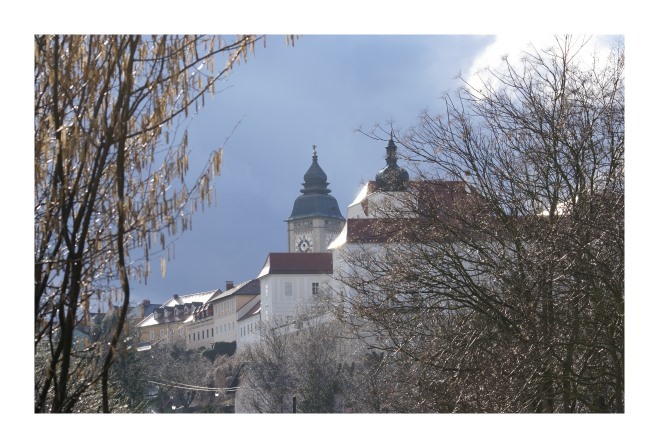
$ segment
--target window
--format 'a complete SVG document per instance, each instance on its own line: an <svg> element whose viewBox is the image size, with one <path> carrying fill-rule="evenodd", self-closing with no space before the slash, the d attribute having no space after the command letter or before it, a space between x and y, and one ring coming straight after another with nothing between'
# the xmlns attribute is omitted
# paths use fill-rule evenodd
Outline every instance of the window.
<svg viewBox="0 0 659 448"><path fill-rule="evenodd" d="M209 335L209 331L207 328L206 332L206 336L208 339Z"/></svg>
<svg viewBox="0 0 659 448"><path fill-rule="evenodd" d="M315 282L313 282L312 285L312 294L314 295L318 294L319 290L319 283Z"/></svg>
<svg viewBox="0 0 659 448"><path fill-rule="evenodd" d="M215 329L211 328L211 336L214 336L214 331L213 330Z"/></svg>
<svg viewBox="0 0 659 448"><path fill-rule="evenodd" d="M289 297L293 295L292 288L292 282L285 282L284 286L285 292L285 296Z"/></svg>
<svg viewBox="0 0 659 448"><path fill-rule="evenodd" d="M151 341L155 340L155 331L150 331L150 335L149 333L150 340L153 340Z"/></svg>
<svg viewBox="0 0 659 448"><path fill-rule="evenodd" d="M166 330L162 329L160 331L160 336L162 339L165 335L165 331Z"/></svg>

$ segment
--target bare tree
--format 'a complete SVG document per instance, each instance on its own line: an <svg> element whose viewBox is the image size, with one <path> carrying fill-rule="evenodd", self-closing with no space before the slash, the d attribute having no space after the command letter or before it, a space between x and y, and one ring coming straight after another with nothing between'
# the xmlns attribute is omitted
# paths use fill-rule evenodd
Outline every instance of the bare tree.
<svg viewBox="0 0 659 448"><path fill-rule="evenodd" d="M529 48L520 64L506 59L502 71L489 70L479 86L469 85L444 98L442 116L421 115L419 123L398 140L417 176L404 193L397 195L395 208L381 207L370 231L387 235L387 242L376 250L366 247L343 255L352 269L334 274L345 289L339 289L337 316L354 324L361 337L401 365L399 381L407 382L408 410L440 412L624 412L624 52L622 43L602 60L597 54L584 63L584 42L567 35L549 49Z"/></svg>
<svg viewBox="0 0 659 448"><path fill-rule="evenodd" d="M351 407L351 398L348 387L350 378L354 365L354 359L353 348L350 340L345 338L337 322L329 321L315 321L306 319L299 322L302 327L294 334L289 355L291 360L289 363L295 380L293 390L299 404L299 412L308 413L327 413L344 412L347 407Z"/></svg>
<svg viewBox="0 0 659 448"><path fill-rule="evenodd" d="M144 357L145 373L141 381L150 385L152 390L156 392L155 406L158 412L169 412L178 409L182 412L201 412L205 409L210 409L215 396L216 387L215 382L215 370L220 360L211 361L204 353L204 348L189 349L184 336L173 335L156 345L151 350L139 353L137 357Z"/></svg>
<svg viewBox="0 0 659 448"><path fill-rule="evenodd" d="M204 103L206 96L214 93L219 79L230 72L235 63L245 59L260 37L249 35L228 39L218 36L78 36L39 35L35 37L35 279L35 348L44 343L47 360L44 368L35 367L35 412L71 412L86 389L101 384L103 412L109 412L108 375L123 328L130 297L130 278L142 281L150 274L153 254L160 252L163 274L173 238L191 227L191 213L212 204L212 177L220 172L222 148L212 148L206 165L192 182L188 181L188 137L184 127ZM119 307L117 326L107 341L110 350L102 354L95 350L101 345L86 347L84 354L75 348L73 338L76 325L89 320L92 302L106 301Z"/></svg>
<svg viewBox="0 0 659 448"><path fill-rule="evenodd" d="M292 335L288 332L277 332L278 325L274 324L270 325L261 324L259 328L259 341L241 348L235 355L244 366L241 372L240 389L235 400L239 402L235 405L246 412L269 413L285 413L292 412L292 390L294 381L291 371L289 355Z"/></svg>
<svg viewBox="0 0 659 448"><path fill-rule="evenodd" d="M260 341L240 349L236 355L243 366L239 393L241 411L271 413L289 412L312 413L335 413L364 410L365 406L356 405L366 393L353 386L356 370L361 362L363 345L346 333L343 324L331 318L324 307L315 304L298 309L293 321L262 323L260 330ZM293 399L297 405L293 409Z"/></svg>
<svg viewBox="0 0 659 448"><path fill-rule="evenodd" d="M216 398L214 402L215 408L221 412L232 413L236 413L236 395L240 387L241 381L241 377L244 365L241 357L232 355L221 355L215 363L217 366L214 372L214 383L217 390L215 393Z"/></svg>

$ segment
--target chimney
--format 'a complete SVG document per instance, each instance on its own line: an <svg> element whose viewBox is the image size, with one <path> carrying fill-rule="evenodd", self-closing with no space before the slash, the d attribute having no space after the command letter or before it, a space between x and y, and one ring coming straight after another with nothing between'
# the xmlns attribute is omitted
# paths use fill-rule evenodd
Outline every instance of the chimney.
<svg viewBox="0 0 659 448"><path fill-rule="evenodd" d="M145 306L145 307L150 305L150 300L148 299L144 299L143 302L143 306Z"/></svg>
<svg viewBox="0 0 659 448"><path fill-rule="evenodd" d="M467 193L471 193L471 189L470 186L472 182L471 172L470 171L466 171L464 172L465 180L465 190Z"/></svg>
<svg viewBox="0 0 659 448"><path fill-rule="evenodd" d="M227 280L226 282L226 286L225 291L227 291L234 288L234 282L231 280Z"/></svg>

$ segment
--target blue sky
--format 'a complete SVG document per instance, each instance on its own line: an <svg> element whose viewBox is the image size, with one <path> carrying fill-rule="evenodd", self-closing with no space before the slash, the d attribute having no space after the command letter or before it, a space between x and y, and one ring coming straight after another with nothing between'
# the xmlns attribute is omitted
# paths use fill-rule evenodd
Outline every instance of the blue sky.
<svg viewBox="0 0 659 448"><path fill-rule="evenodd" d="M217 205L193 216L193 231L184 233L176 243L175 258L168 262L165 279L161 278L157 260L147 285L133 285L133 302L147 298L159 304L174 294L182 295L225 287L226 280L240 282L257 277L268 252L287 252L286 222L312 157L312 145L316 145L320 164L328 176L329 187L344 212L365 181L372 179L383 166L386 142L377 142L355 131L360 128L367 132L377 123L400 131L413 124L423 109L438 110L438 99L443 92L458 87L457 75L468 72L473 64L495 41L494 36L482 35L304 35L290 47L282 35L270 35L266 47L258 44L255 54L237 67L223 83L223 89L203 108L190 125L191 173L207 159L209 150L223 145L224 155L221 175L214 180L217 191Z"/></svg>

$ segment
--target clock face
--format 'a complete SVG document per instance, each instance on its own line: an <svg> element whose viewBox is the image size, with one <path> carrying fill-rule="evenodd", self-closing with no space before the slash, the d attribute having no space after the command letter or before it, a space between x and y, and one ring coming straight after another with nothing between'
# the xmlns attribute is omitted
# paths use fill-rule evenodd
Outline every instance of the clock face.
<svg viewBox="0 0 659 448"><path fill-rule="evenodd" d="M312 251L313 247L312 240L306 235L301 235L296 238L296 245L295 243L296 251L299 252L304 253Z"/></svg>

